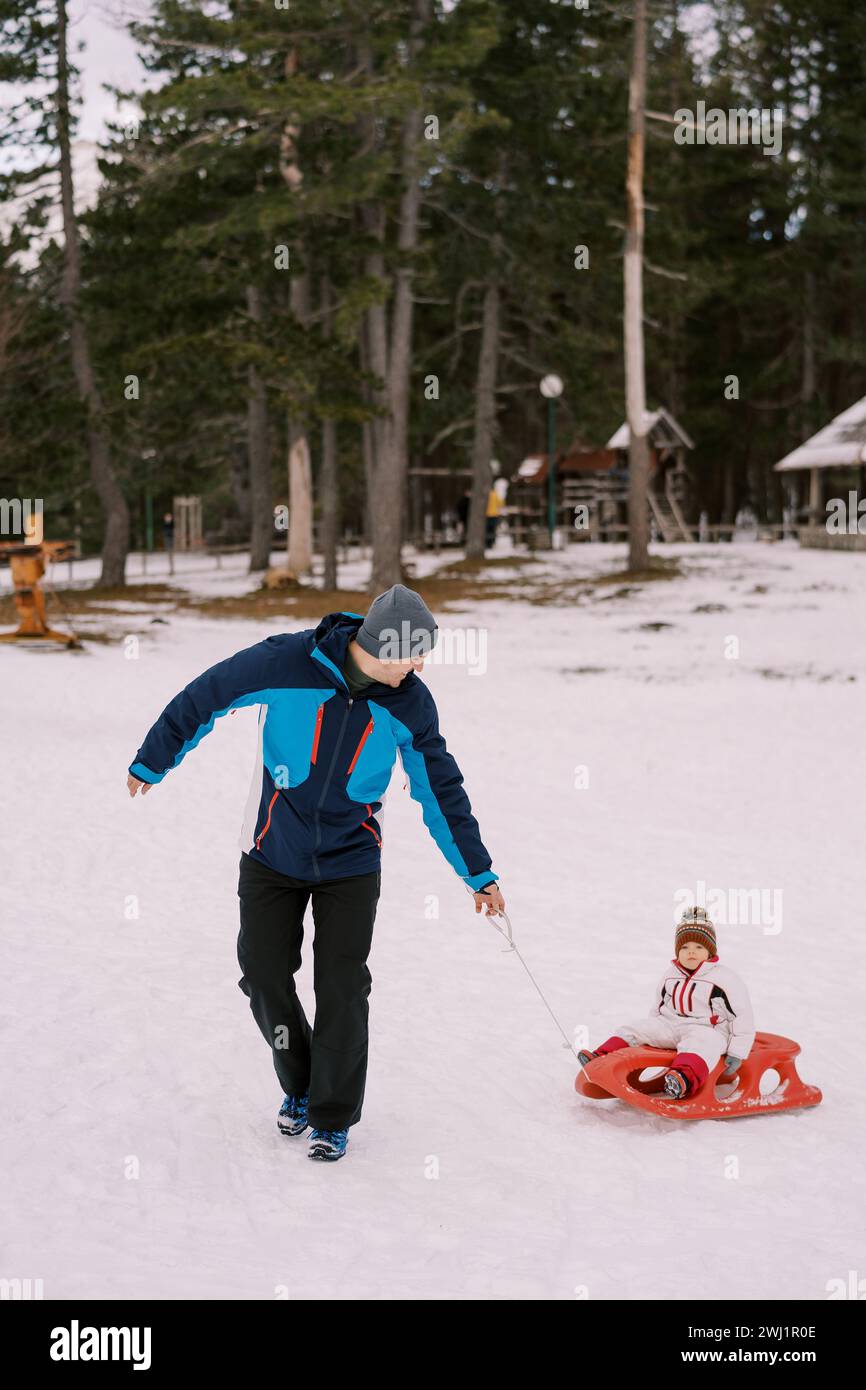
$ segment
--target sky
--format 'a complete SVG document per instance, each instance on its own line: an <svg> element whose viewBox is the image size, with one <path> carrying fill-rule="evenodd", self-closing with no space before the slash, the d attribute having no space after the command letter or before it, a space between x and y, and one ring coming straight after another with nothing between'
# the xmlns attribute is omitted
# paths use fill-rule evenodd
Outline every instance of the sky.
<svg viewBox="0 0 866 1390"><path fill-rule="evenodd" d="M131 20L145 17L149 9L148 0L70 0L72 57L81 74L80 139L94 142L103 137L107 124L116 117L116 104L113 96L104 90L105 83L124 88L140 88L146 80L146 74L138 59L134 42L126 27ZM83 52L77 51L80 43L86 45Z"/></svg>
<svg viewBox="0 0 866 1390"><path fill-rule="evenodd" d="M139 90L150 80L138 58L135 44L126 27L130 20L146 16L149 0L69 0L69 56L79 75L76 108L78 124L73 146L76 204L81 208L95 200L100 178L97 166L98 144L105 138L109 125L123 113L112 93L105 90L105 83L127 90ZM25 167L29 156L11 146L4 152L3 165ZM0 232L13 222L17 214L17 205L13 202L0 209ZM49 235L57 231L57 224L49 223ZM0 84L0 104L4 98L4 84Z"/></svg>
<svg viewBox="0 0 866 1390"><path fill-rule="evenodd" d="M81 75L76 165L88 184L94 184L98 176L94 164L97 143L104 138L109 124L118 118L118 106L113 94L105 90L105 84L127 89L139 89L145 84L147 76L137 56L136 46L126 27L130 20L144 16L148 9L147 0L70 0L70 28L71 56Z"/></svg>

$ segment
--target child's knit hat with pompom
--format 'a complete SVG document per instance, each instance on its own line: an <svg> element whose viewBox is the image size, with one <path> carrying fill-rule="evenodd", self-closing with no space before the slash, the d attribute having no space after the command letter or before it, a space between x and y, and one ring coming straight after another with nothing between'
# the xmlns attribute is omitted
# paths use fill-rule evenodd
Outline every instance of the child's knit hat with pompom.
<svg viewBox="0 0 866 1390"><path fill-rule="evenodd" d="M693 941L705 947L713 957L718 953L714 926L705 908L696 906L686 909L683 913L675 935L675 957L687 942Z"/></svg>

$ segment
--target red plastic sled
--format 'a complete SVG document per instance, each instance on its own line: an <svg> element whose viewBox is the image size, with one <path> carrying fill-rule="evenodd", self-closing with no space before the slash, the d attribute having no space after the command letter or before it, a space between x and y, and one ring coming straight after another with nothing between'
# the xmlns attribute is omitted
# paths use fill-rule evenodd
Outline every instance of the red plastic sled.
<svg viewBox="0 0 866 1390"><path fill-rule="evenodd" d="M646 1046L623 1048L591 1060L575 1079L575 1088L579 1094L592 1099L618 1098L646 1111L673 1119L723 1119L738 1116L764 1114L818 1105L822 1099L821 1089L804 1083L798 1075L794 1059L800 1052L800 1046L791 1039L768 1033L757 1033L752 1050L737 1072L735 1083L717 1084L725 1065L721 1059L695 1097L679 1102L671 1101L663 1094L663 1075L642 1081L641 1073L649 1069L669 1067L675 1055L673 1050ZM763 1075L772 1069L780 1077L777 1086L767 1094L761 1094L760 1083Z"/></svg>

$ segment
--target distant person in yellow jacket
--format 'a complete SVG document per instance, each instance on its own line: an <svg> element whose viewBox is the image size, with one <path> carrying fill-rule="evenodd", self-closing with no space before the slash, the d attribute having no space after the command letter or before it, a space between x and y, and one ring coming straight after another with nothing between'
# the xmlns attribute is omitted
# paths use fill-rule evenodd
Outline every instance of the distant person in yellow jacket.
<svg viewBox="0 0 866 1390"><path fill-rule="evenodd" d="M485 549L492 548L495 543L497 529L502 509L502 501L495 488L491 487L488 497L486 513L485 534Z"/></svg>

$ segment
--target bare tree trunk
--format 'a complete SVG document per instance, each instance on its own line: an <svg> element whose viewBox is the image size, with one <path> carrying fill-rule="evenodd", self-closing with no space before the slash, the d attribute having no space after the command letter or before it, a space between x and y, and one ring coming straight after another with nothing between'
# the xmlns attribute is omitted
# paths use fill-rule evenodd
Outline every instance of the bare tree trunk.
<svg viewBox="0 0 866 1390"><path fill-rule="evenodd" d="M291 575L299 576L309 573L312 567L312 483L309 447L306 430L290 426L292 432L288 460L290 503L287 566Z"/></svg>
<svg viewBox="0 0 866 1390"><path fill-rule="evenodd" d="M387 391L388 419L382 456L377 459L372 515L373 535L373 559L371 587L374 592L400 581L405 484L408 466L408 422L412 343L414 255L417 248L421 194L419 175L419 148L423 116L419 105L409 110L404 117L401 146L401 172L402 192L399 209L397 242L398 262L394 280L394 295L388 359ZM407 52L407 65L411 66L422 45L422 30L430 20L431 0L414 0Z"/></svg>
<svg viewBox="0 0 866 1390"><path fill-rule="evenodd" d="M370 402L381 411L365 423L363 431L366 481L367 529L368 540L373 543L373 516L377 469L388 448L389 426L387 391L388 369L388 324L385 300L369 305L361 329L362 367L378 379L379 385L369 389ZM365 232L379 244L365 258L365 275L386 282L386 273L383 247L384 237L384 216L382 207L364 205L362 215Z"/></svg>
<svg viewBox="0 0 866 1390"><path fill-rule="evenodd" d="M319 484L319 491L321 511L320 534L324 565L323 587L327 591L337 590L337 549L339 514L339 487L336 444L336 424L332 418L325 418L322 427L322 457ZM330 337L332 332L332 309L333 299L330 282L327 277L323 277L321 285L321 303L323 314L323 332L326 337Z"/></svg>
<svg viewBox="0 0 866 1390"><path fill-rule="evenodd" d="M723 487L722 516L722 526L732 527L737 513L737 498L738 488L735 473L736 467L734 459L729 456L725 463ZM733 535L729 532L727 539L733 541ZM724 540L724 532L721 536Z"/></svg>
<svg viewBox="0 0 866 1390"><path fill-rule="evenodd" d="M816 288L814 272L807 270L804 279L803 314L803 355L802 362L800 428L802 438L808 438L814 431L814 407L816 384L815 325L816 313ZM821 517L815 513L815 500L819 493L815 485L814 471L810 488L808 522L813 525L818 524Z"/></svg>
<svg viewBox="0 0 866 1390"><path fill-rule="evenodd" d="M364 516L361 529L366 543L372 544L373 534L372 520L377 462L384 454L387 425L388 327L386 301L382 299L368 306L361 320L358 338L359 358L362 371L376 377L379 385L364 387L364 400L382 412L363 422L361 428L365 484L364 491ZM369 202L359 205L359 215L362 234L372 244L365 253L362 271L367 278L380 281L384 290L388 279L384 255L385 219L382 204ZM380 129L375 110L371 107L357 119L357 131L360 154L365 155L375 152L381 143ZM373 81L374 69L372 49L368 39L362 38L357 45L357 66L363 69L369 82Z"/></svg>
<svg viewBox="0 0 866 1390"><path fill-rule="evenodd" d="M381 413L369 421L374 469L385 452L388 433L387 397L388 375L388 317L386 301L382 298L368 307L364 316L361 341L362 367L378 379L378 385L369 391L371 403L380 408ZM364 204L361 209L363 232L374 244L364 257L364 275L385 285L388 279L384 253L385 223L384 208L379 204Z"/></svg>
<svg viewBox="0 0 866 1390"><path fill-rule="evenodd" d="M288 457L289 519L287 566L290 573L296 576L307 574L312 569L313 546L313 498L309 443L306 423L290 414L287 431L289 448ZM291 284L291 309L300 323L307 324L309 312L309 272L305 271L293 278Z"/></svg>
<svg viewBox="0 0 866 1390"><path fill-rule="evenodd" d="M255 364L250 364L248 371L247 418L247 441L250 505L250 571L266 570L269 564L273 530L273 508L270 447L266 390L260 371ZM256 287L246 286L246 306L249 317L256 326L262 323L261 291Z"/></svg>
<svg viewBox="0 0 866 1390"><path fill-rule="evenodd" d="M364 514L359 528L365 544L369 544L372 532L370 515L375 465L375 451L372 419L362 421L361 428L362 456L364 471ZM358 344L359 360L362 372L369 372L367 344L367 313L361 319L358 330ZM373 398L369 388L365 386L363 390L364 401L369 402Z"/></svg>
<svg viewBox="0 0 866 1390"><path fill-rule="evenodd" d="M481 337L476 384L474 433L472 457L473 481L468 520L465 554L468 559L483 559L487 504L492 480L491 466L496 414L496 390L499 337L500 288L494 272L487 282L484 296ZM492 248L494 266L498 260L498 247Z"/></svg>
<svg viewBox="0 0 866 1390"><path fill-rule="evenodd" d="M321 507L321 544L324 562L323 588L328 591L336 590L338 586L337 555L340 511L339 480L337 461L337 434L335 421L331 418L325 418L322 428L322 454L320 487Z"/></svg>
<svg viewBox="0 0 866 1390"><path fill-rule="evenodd" d="M372 505L375 471L375 462L373 428L373 421L363 421L362 428L362 451L364 467L364 509L361 529L365 545L372 545Z"/></svg>
<svg viewBox="0 0 866 1390"><path fill-rule="evenodd" d="M815 274L809 269L804 276L803 311L803 346L801 388L801 432L804 437L811 433L813 422L813 411L816 383L815 331L816 305Z"/></svg>
<svg viewBox="0 0 866 1390"><path fill-rule="evenodd" d="M103 403L94 373L89 341L81 307L81 269L80 246L75 210L72 162L66 0L56 0L57 30L57 133L64 242L64 259L60 295L69 328L72 362L79 396L86 409L86 428L91 477L101 505L105 521L100 583L118 587L125 584L125 566L129 545L130 522L128 505L112 466L110 442L105 420Z"/></svg>
<svg viewBox="0 0 866 1390"><path fill-rule="evenodd" d="M287 567L290 574L298 576L308 573L312 566L312 540L313 506L309 443L305 424L291 414L287 422L288 454L289 519L287 555ZM290 118L284 124L281 134L279 167L282 178L290 192L296 192L302 186L303 174L298 161L297 142L301 127ZM290 307L299 324L306 325L309 317L309 270L292 276L290 288ZM298 65L297 49L292 49L285 58L285 76L290 79L296 72Z"/></svg>
<svg viewBox="0 0 866 1390"><path fill-rule="evenodd" d="M646 67L646 0L635 0L632 64L629 83L628 158L626 187L627 215L624 262L624 335L626 400L629 440L629 570L638 571L647 569L649 532L648 507L649 452L646 434L646 414L642 284L644 223L643 178L644 166Z"/></svg>

